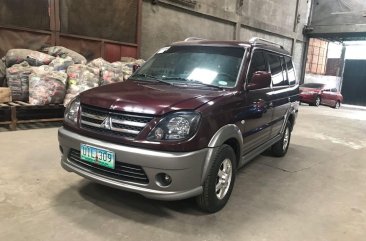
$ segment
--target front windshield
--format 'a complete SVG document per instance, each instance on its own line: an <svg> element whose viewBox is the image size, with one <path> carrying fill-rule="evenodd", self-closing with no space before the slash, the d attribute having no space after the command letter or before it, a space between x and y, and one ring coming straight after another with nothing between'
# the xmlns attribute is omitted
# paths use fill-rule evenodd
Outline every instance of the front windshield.
<svg viewBox="0 0 366 241"><path fill-rule="evenodd" d="M241 47L225 47L203 46L172 46L161 49L156 54L131 76L132 79L138 79L145 80L149 79L162 80L169 83L176 84L182 83L184 84L191 85L208 86L225 88L234 87L236 83L237 77L241 64L245 49Z"/></svg>

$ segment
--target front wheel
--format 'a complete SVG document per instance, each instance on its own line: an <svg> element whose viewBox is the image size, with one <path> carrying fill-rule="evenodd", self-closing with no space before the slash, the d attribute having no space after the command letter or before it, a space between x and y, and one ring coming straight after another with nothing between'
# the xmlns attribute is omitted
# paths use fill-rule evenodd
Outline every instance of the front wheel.
<svg viewBox="0 0 366 241"><path fill-rule="evenodd" d="M318 107L321 103L321 99L320 96L317 96L315 101L314 105Z"/></svg>
<svg viewBox="0 0 366 241"><path fill-rule="evenodd" d="M334 107L335 109L339 109L340 107L340 101L337 101Z"/></svg>
<svg viewBox="0 0 366 241"><path fill-rule="evenodd" d="M234 184L235 180L236 164L236 158L234 150L228 145L224 144L219 150L213 163L206 179L203 186L203 193L199 196L196 199L198 205L202 210L206 212L213 213L218 211L222 209L226 204L230 197Z"/></svg>
<svg viewBox="0 0 366 241"><path fill-rule="evenodd" d="M285 129L285 130L281 139L271 147L271 152L273 156L279 157L283 157L287 152L289 145L291 137L291 126L290 122L287 122Z"/></svg>

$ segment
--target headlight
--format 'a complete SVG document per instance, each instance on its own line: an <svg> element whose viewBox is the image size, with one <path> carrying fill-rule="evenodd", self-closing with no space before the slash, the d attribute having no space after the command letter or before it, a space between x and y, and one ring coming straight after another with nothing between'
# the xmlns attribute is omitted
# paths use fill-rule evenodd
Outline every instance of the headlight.
<svg viewBox="0 0 366 241"><path fill-rule="evenodd" d="M177 112L167 116L161 120L157 126L152 130L148 136L148 140L156 141L167 140L182 140L187 139L191 137L196 133L200 119L200 114L195 112Z"/></svg>
<svg viewBox="0 0 366 241"><path fill-rule="evenodd" d="M64 118L65 122L73 124L76 124L77 122L78 114L80 106L80 101L78 96L71 101L70 102L67 106L65 110Z"/></svg>

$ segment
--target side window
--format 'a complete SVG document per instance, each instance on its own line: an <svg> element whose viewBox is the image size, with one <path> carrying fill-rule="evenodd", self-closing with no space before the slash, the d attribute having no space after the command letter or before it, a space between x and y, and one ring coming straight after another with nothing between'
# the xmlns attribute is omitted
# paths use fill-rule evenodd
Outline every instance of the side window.
<svg viewBox="0 0 366 241"><path fill-rule="evenodd" d="M291 58L286 56L285 58L286 66L287 66L288 80L290 85L295 85L296 83L296 76L295 71L292 60L291 59Z"/></svg>
<svg viewBox="0 0 366 241"><path fill-rule="evenodd" d="M251 61L251 63L248 74L248 83L250 83L252 78L253 74L258 71L263 71L268 72L268 67L266 62L265 59L263 51L255 51L253 54Z"/></svg>
<svg viewBox="0 0 366 241"><path fill-rule="evenodd" d="M283 86L287 85L283 75L283 71L281 62L281 58L277 55L268 53L267 55L272 77L272 84L274 87L279 86Z"/></svg>
<svg viewBox="0 0 366 241"><path fill-rule="evenodd" d="M282 73L284 81L283 85L289 86L287 85L289 85L289 81L286 69L286 65L285 60L283 56L281 56L280 59L281 59Z"/></svg>

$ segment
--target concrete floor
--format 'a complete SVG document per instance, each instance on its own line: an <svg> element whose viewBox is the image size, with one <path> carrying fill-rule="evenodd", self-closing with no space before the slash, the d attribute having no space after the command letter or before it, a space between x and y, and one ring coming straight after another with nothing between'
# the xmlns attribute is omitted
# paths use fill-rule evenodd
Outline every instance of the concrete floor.
<svg viewBox="0 0 366 241"><path fill-rule="evenodd" d="M8 241L17 240L58 240L62 241L85 240L216 240L327 241L366 241L366 111L341 109L337 110L326 107L316 107L301 106L298 120L293 135L289 151L285 158L274 158L264 155L257 158L238 172L236 183L231 199L225 209L216 214L208 215L197 210L192 200L175 202L164 202L149 200L137 195L113 189L92 183L74 174L65 172L59 165L59 155L57 141L57 128L22 130L14 132L0 132L1 163L0 172L0 240Z"/></svg>

